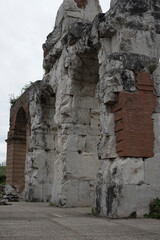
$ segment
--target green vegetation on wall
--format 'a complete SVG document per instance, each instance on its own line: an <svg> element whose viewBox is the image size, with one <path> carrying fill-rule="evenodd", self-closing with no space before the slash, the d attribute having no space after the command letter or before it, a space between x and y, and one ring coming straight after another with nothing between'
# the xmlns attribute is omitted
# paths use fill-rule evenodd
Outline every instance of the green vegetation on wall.
<svg viewBox="0 0 160 240"><path fill-rule="evenodd" d="M10 96L9 100L11 105L13 105L17 100L20 96L20 95L15 97L14 94L10 94L9 96ZM31 82L31 80L29 83L24 86L21 90L21 94L22 94L35 82Z"/></svg>
<svg viewBox="0 0 160 240"><path fill-rule="evenodd" d="M149 218L160 219L160 199L157 198L153 200L150 204L150 210L149 214L145 214L144 217Z"/></svg>
<svg viewBox="0 0 160 240"><path fill-rule="evenodd" d="M0 166L0 185L5 185L6 181L6 167L4 166Z"/></svg>

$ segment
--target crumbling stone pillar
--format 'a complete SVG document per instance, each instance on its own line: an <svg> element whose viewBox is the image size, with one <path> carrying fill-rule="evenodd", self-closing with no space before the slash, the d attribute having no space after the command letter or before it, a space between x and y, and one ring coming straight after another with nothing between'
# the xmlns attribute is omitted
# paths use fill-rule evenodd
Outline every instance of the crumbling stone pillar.
<svg viewBox="0 0 160 240"><path fill-rule="evenodd" d="M51 197L52 187L54 175L54 163L56 158L57 144L57 126L54 121L55 109L55 95L51 86L47 84L42 81L37 81L29 90L29 100L30 122L29 150L26 156L25 179L25 188L24 192L25 200L32 201L50 201Z"/></svg>
<svg viewBox="0 0 160 240"><path fill-rule="evenodd" d="M128 217L134 214L140 217L149 212L149 203L155 198L160 196L160 192L159 177L155 168L160 169L159 147L157 146L158 140L159 127L158 120L159 112L158 108L159 104L159 58L160 54L159 49L159 45L160 33L158 29L159 24L158 17L158 13L160 6L158 1L122 1L112 1L110 10L107 14L103 16L98 26L101 44L99 51L100 73L99 94L99 98L101 102L101 123L102 133L99 145L99 157L103 162L101 167L98 172L94 205L95 211L98 214L113 218L116 217ZM156 174L157 180L154 178Z"/></svg>
<svg viewBox="0 0 160 240"><path fill-rule="evenodd" d="M54 31L47 37L47 40L43 47L45 53L44 66L46 73L44 80L49 81L56 93L56 110L54 118L58 127L57 150L57 155L54 167L55 171L53 182L52 195L51 202L58 206L65 206L69 207L78 206L90 206L92 205L96 175L100 162L98 161L97 148L97 144L99 140L100 131L99 120L99 105L96 96L96 85L99 80L98 71L99 66L96 51L88 49L88 53L85 53L83 46L80 42L83 35L84 41L88 42L88 36L84 34L86 28L91 30L91 22L97 13L101 11L98 1L77 1L64 1L58 12ZM59 39L57 39L57 31L59 34Z"/></svg>

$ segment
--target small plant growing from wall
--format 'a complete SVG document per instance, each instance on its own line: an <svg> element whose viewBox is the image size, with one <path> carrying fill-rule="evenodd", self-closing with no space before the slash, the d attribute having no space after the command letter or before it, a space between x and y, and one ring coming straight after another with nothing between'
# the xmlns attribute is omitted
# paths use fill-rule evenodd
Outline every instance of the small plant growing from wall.
<svg viewBox="0 0 160 240"><path fill-rule="evenodd" d="M17 100L20 96L20 95L15 97L14 94L10 94L9 97L10 97L9 100L11 105L13 105ZM21 95L31 86L32 86L34 82L32 82L30 81L29 83L24 86L21 90Z"/></svg>
<svg viewBox="0 0 160 240"><path fill-rule="evenodd" d="M153 73L156 69L157 68L157 64L151 64L149 67L150 73L153 74Z"/></svg>
<svg viewBox="0 0 160 240"><path fill-rule="evenodd" d="M34 82L30 81L29 83L24 86L21 90L21 94L23 94L28 88L34 84Z"/></svg>
<svg viewBox="0 0 160 240"><path fill-rule="evenodd" d="M20 96L16 96L15 98L14 94L10 94L9 97L10 104L13 105L19 97Z"/></svg>
<svg viewBox="0 0 160 240"><path fill-rule="evenodd" d="M149 218L160 219L160 199L157 198L153 200L150 204L150 210L149 214L145 214L144 217Z"/></svg>

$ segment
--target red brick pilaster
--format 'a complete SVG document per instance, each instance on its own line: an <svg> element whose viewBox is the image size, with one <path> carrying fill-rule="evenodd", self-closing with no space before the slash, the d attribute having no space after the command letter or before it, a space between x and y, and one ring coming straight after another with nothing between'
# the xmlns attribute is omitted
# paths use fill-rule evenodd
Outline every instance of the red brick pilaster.
<svg viewBox="0 0 160 240"><path fill-rule="evenodd" d="M136 76L137 86L137 92L133 93L125 92L121 92L119 95L119 99L117 104L112 109L115 114L115 129L117 144L117 152L120 157L153 157L154 137L153 126L152 115L156 106L156 97L153 92L153 82L150 75L145 72L137 72Z"/></svg>

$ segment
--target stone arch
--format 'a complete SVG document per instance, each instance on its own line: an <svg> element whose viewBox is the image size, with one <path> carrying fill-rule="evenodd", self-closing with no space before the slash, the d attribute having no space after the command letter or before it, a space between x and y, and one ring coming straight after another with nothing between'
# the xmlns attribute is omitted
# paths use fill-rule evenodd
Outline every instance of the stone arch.
<svg viewBox="0 0 160 240"><path fill-rule="evenodd" d="M28 114L27 109L25 105L18 103L21 101L18 101L11 109L10 130L8 135L7 144L7 183L11 185L12 187L16 188L16 191L20 193L24 190L25 184L25 166L26 154L28 151L28 137L29 133L28 122Z"/></svg>

